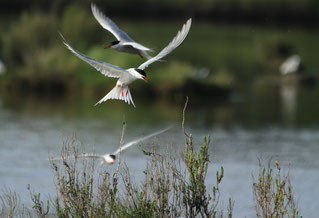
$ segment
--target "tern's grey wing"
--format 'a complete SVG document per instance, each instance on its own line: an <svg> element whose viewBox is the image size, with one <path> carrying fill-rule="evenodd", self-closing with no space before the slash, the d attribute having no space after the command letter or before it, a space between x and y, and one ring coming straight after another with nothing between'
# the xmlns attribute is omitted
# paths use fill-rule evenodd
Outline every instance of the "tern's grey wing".
<svg viewBox="0 0 319 218"><path fill-rule="evenodd" d="M183 26L182 30L178 31L178 33L177 34L169 44L169 45L165 47L162 51L152 58L148 60L138 67L138 69L144 70L145 68L154 62L159 60L171 52L177 47L181 44L187 35L191 26L191 17Z"/></svg>
<svg viewBox="0 0 319 218"><path fill-rule="evenodd" d="M90 158L97 159L101 159L104 157L101 155L90 153L87 154L84 154L78 155L78 158Z"/></svg>
<svg viewBox="0 0 319 218"><path fill-rule="evenodd" d="M110 77L117 78L121 77L123 73L127 73L125 72L127 71L117 66L107 63L103 62L87 56L79 52L71 47L65 39L61 33L59 33L62 38L64 43L68 49L81 59L89 64L104 75Z"/></svg>
<svg viewBox="0 0 319 218"><path fill-rule="evenodd" d="M132 39L123 31L109 18L104 15L96 6L96 5L92 3L91 6L92 12L97 21L98 21L103 28L109 31L120 41L135 41Z"/></svg>
<svg viewBox="0 0 319 218"><path fill-rule="evenodd" d="M61 158L63 157L53 158L49 158L49 160L54 160L52 161L57 160L68 159L83 158L92 158L96 159L103 158L103 156L96 154L80 154L76 156L72 155L73 156L68 156Z"/></svg>
<svg viewBox="0 0 319 218"><path fill-rule="evenodd" d="M154 50L146 47L138 43L134 42L125 42L121 44L126 45L128 45L133 47L139 50L146 51L154 52Z"/></svg>
<svg viewBox="0 0 319 218"><path fill-rule="evenodd" d="M160 134L170 129L172 127L168 127L164 129L151 134L144 137L142 137L133 141L129 142L122 146L122 148L118 148L113 154L115 155L131 146L140 142L147 139Z"/></svg>

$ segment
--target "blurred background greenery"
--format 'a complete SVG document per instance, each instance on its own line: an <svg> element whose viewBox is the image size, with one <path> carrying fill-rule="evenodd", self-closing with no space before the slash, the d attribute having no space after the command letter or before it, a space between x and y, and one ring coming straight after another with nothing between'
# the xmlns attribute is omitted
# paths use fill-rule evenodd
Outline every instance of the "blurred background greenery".
<svg viewBox="0 0 319 218"><path fill-rule="evenodd" d="M139 0L135 1L119 0L99 1L93 1L104 13L112 19L135 40L156 50L154 55L167 45L189 16L193 18L191 30L185 41L175 51L165 58L166 62L153 63L146 71L150 79L150 83L137 82L132 85L133 98L160 99L182 103L185 95L190 95L195 103L207 103L225 101L246 101L256 105L251 99L270 99L275 104L280 92L282 81L278 68L289 55L298 54L311 77L316 81L319 65L317 58L319 32L318 31L319 3L314 0L301 1L295 0L276 1L272 0L199 0L195 1L189 0L170 1L166 0ZM7 69L0 74L0 90L3 95L24 95L57 97L86 98L97 101L113 87L116 80L104 77L89 65L80 60L65 48L58 34L59 30L74 48L91 57L125 68L139 66L144 60L138 56L102 49L115 38L100 26L92 15L90 7L91 1L82 0L78 1L42 1L38 0L20 1L13 0L2 3L0 21L0 59Z"/></svg>

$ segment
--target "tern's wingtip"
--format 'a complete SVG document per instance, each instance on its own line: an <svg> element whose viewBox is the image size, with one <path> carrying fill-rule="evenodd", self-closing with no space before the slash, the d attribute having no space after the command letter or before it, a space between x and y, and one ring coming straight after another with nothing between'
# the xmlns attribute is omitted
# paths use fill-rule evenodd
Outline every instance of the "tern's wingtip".
<svg viewBox="0 0 319 218"><path fill-rule="evenodd" d="M171 125L162 130L164 132L168 131L169 130L174 126Z"/></svg>
<svg viewBox="0 0 319 218"><path fill-rule="evenodd" d="M97 7L95 3L93 3L92 1L91 6L92 11L96 10Z"/></svg>
<svg viewBox="0 0 319 218"><path fill-rule="evenodd" d="M63 38L64 38L61 32L58 30L57 33Z"/></svg>
<svg viewBox="0 0 319 218"><path fill-rule="evenodd" d="M60 36L62 39L65 44L66 42L66 41L64 37L60 31L57 31Z"/></svg>

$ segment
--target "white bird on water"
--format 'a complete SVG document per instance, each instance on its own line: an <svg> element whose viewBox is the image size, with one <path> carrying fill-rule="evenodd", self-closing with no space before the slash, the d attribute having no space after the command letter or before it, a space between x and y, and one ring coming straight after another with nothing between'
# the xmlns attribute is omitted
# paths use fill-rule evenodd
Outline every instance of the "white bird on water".
<svg viewBox="0 0 319 218"><path fill-rule="evenodd" d="M102 13L96 6L96 5L92 3L91 6L92 12L94 16L101 26L105 29L112 33L117 39L116 41L112 41L110 45L105 47L105 49L107 48L111 48L120 52L124 52L134 54L138 54L140 57L149 59L153 57L147 54L148 51L153 52L155 52L153 50L142 45L136 42L131 38L122 30L109 18Z"/></svg>
<svg viewBox="0 0 319 218"><path fill-rule="evenodd" d="M167 55L171 52L183 42L189 31L191 24L191 17L182 28L168 45L160 52L154 57L146 61L137 68L124 69L120 67L104 62L94 59L83 54L72 48L66 41L61 33L60 34L64 42L68 49L81 59L86 62L106 76L115 78L119 78L117 82L115 87L105 96L98 102L94 105L100 104L110 99L115 99L122 100L129 104L132 103L135 108L135 106L130 91L129 86L132 82L138 79L143 79L147 83L148 79L144 70L147 67L151 64L159 60Z"/></svg>
<svg viewBox="0 0 319 218"><path fill-rule="evenodd" d="M112 153L102 154L104 155L98 154L81 154L77 156L76 157L79 158L88 158L99 159L101 160L100 164L114 164L116 160L116 156L124 150L140 142L148 139L152 137L160 134L165 132L171 128L172 127L168 127L164 129L153 133L148 135L129 142L120 147L115 151ZM52 158L49 160L60 160L64 158L62 158ZM74 159L75 157L75 156L67 156L66 159L70 159L70 158Z"/></svg>
<svg viewBox="0 0 319 218"><path fill-rule="evenodd" d="M279 70L282 75L287 75L292 73L296 73L299 69L300 68L301 60L299 56L300 55L293 55L289 57L280 65Z"/></svg>

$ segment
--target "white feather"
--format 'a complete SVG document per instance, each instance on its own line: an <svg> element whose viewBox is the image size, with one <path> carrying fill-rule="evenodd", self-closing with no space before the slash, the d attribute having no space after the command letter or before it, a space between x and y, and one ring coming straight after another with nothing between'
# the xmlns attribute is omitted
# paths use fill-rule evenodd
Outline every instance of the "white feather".
<svg viewBox="0 0 319 218"><path fill-rule="evenodd" d="M191 26L191 22L192 20L191 18L186 22L187 23L183 25L182 30L178 31L177 35L173 38L173 39L162 51L152 58L148 60L138 67L138 68L143 70L151 64L159 60L164 57L170 53L181 44L186 37L188 33Z"/></svg>
<svg viewBox="0 0 319 218"><path fill-rule="evenodd" d="M148 135L144 137L142 137L132 141L125 144L120 148L119 148L114 152L112 153L115 155L124 150L130 147L131 146L136 144L147 139L160 134L163 133L171 128L172 127L168 127L164 129Z"/></svg>
<svg viewBox="0 0 319 218"><path fill-rule="evenodd" d="M91 6L92 12L97 21L98 21L103 28L109 31L120 41L134 42L134 40L132 39L123 31L109 18L104 15L96 6L96 5L92 3Z"/></svg>
<svg viewBox="0 0 319 218"><path fill-rule="evenodd" d="M113 99L122 100L129 104L132 104L135 108L135 105L132 98L130 91L128 86L127 85L124 89L123 87L123 93L122 95L122 91L119 85L116 85L113 89L98 102L95 105L95 106L104 102L110 99Z"/></svg>
<svg viewBox="0 0 319 218"><path fill-rule="evenodd" d="M79 52L71 47L65 39L61 33L59 33L62 38L64 43L68 49L78 57L89 64L104 75L110 77L116 78L120 78L123 74L124 73L127 71L117 66L107 63L103 62L87 56Z"/></svg>
<svg viewBox="0 0 319 218"><path fill-rule="evenodd" d="M134 145L140 142L148 139L152 137L160 134L163 133L171 128L172 127L168 127L164 129L148 135L129 142L125 144L121 147L119 148L113 153L112 154L108 153L103 155L99 154L89 154L91 153L85 154L80 154L76 156L68 156L64 158L67 159L75 159L76 157L79 158L85 158L102 159L102 163L111 164L115 163L115 159L110 156L112 155L116 155L126 149L133 145ZM63 158L50 158L49 160L51 161L65 159Z"/></svg>

